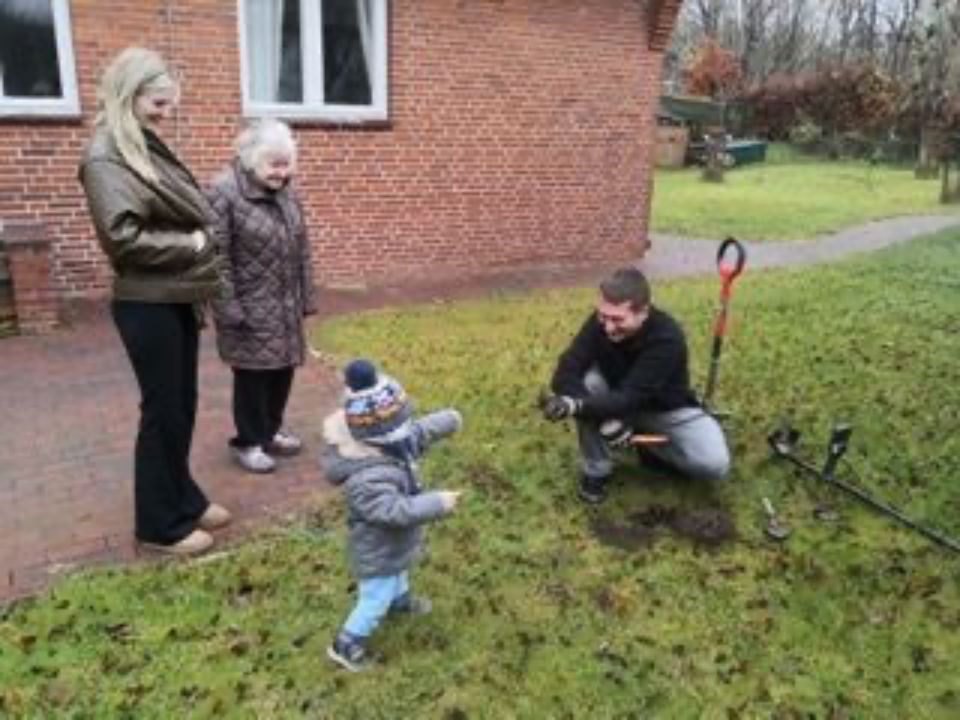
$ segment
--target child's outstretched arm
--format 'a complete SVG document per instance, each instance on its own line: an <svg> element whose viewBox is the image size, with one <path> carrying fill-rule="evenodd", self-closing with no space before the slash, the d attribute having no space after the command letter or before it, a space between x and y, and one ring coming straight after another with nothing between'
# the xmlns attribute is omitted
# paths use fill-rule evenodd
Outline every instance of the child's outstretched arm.
<svg viewBox="0 0 960 720"><path fill-rule="evenodd" d="M455 409L449 408L428 414L416 420L413 424L413 436L415 441L416 455L421 455L437 440L450 436L462 428L463 422L461 414Z"/></svg>
<svg viewBox="0 0 960 720"><path fill-rule="evenodd" d="M440 518L452 511L461 493L452 491L440 491L426 492L415 495L405 495L398 490L396 483L385 476L381 475L379 477L353 480L347 483L348 504L355 514L367 522L398 527L407 527L424 523Z"/></svg>

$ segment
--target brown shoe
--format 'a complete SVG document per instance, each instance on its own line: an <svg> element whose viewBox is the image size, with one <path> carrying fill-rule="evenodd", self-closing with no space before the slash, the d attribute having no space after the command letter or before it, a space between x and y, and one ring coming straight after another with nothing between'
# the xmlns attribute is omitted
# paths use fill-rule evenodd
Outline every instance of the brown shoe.
<svg viewBox="0 0 960 720"><path fill-rule="evenodd" d="M209 531L219 529L224 527L230 523L232 519L232 515L227 509L220 505L215 503L210 503L207 509L199 519L198 524L202 530Z"/></svg>
<svg viewBox="0 0 960 720"><path fill-rule="evenodd" d="M142 546L153 551L173 555L187 556L200 554L210 549L214 543L213 537L208 533L203 530L195 530L178 542L167 545L141 542Z"/></svg>

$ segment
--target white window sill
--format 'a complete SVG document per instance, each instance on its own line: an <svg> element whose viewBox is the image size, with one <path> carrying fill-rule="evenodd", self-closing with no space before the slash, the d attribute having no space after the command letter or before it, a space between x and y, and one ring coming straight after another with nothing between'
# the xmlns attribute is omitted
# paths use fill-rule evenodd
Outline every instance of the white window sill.
<svg viewBox="0 0 960 720"><path fill-rule="evenodd" d="M313 106L298 104L268 104L246 103L244 107L244 116L248 118L267 117L293 121L302 121L343 125L362 125L374 123L381 124L389 120L389 115L385 108L334 106Z"/></svg>
<svg viewBox="0 0 960 720"><path fill-rule="evenodd" d="M0 99L0 119L80 119L82 115L79 104L61 101L42 102L32 101L11 101L7 99Z"/></svg>

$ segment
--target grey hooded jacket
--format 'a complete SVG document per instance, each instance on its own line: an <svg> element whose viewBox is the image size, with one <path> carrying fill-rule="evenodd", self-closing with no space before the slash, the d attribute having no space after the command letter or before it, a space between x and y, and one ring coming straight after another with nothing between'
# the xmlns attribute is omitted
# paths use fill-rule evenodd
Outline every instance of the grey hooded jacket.
<svg viewBox="0 0 960 720"><path fill-rule="evenodd" d="M360 579L395 575L408 569L418 556L423 540L423 525L446 514L439 492L420 491L417 479L405 463L386 455L377 447L354 440L347 429L344 413L341 409L324 420L324 437L326 444L321 458L324 471L331 484L343 487L348 509L348 551L352 572ZM458 411L448 409L429 414L413 422L411 443L415 457L422 455L432 443L457 431L463 425Z"/></svg>

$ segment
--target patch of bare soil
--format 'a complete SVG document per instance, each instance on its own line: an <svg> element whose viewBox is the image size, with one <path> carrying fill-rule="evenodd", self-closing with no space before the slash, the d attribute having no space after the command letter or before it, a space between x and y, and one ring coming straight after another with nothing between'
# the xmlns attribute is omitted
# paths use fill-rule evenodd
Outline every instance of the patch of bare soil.
<svg viewBox="0 0 960 720"><path fill-rule="evenodd" d="M626 523L618 523L608 519L598 518L591 522L591 530L601 543L629 551L640 550L652 544L659 536L658 528L664 527L699 546L712 548L717 547L735 539L737 535L735 524L729 512L720 508L708 508L685 510L654 504L628 517Z"/></svg>
<svg viewBox="0 0 960 720"><path fill-rule="evenodd" d="M496 499L507 497L515 493L515 486L507 477L495 468L484 463L478 463L470 468L470 475L473 484L486 494Z"/></svg>
<svg viewBox="0 0 960 720"><path fill-rule="evenodd" d="M591 522L591 529L594 535L604 544L628 551L636 551L648 546L654 541L656 534L654 529L640 524L620 524L606 519L596 519Z"/></svg>
<svg viewBox="0 0 960 720"><path fill-rule="evenodd" d="M737 534L735 525L731 516L726 510L715 508L695 510L686 513L678 513L670 525L676 534L689 539L696 544L709 547L716 547L735 539Z"/></svg>

